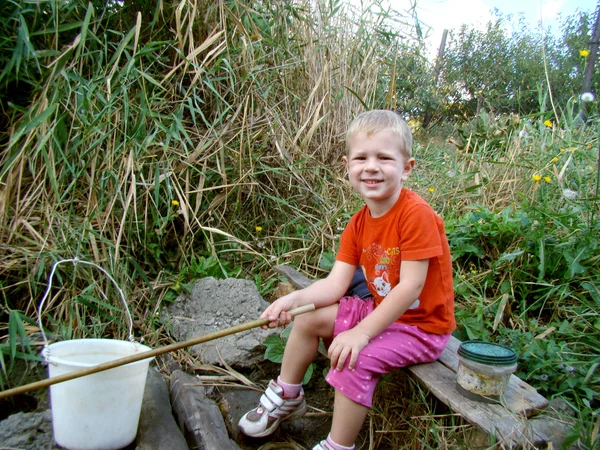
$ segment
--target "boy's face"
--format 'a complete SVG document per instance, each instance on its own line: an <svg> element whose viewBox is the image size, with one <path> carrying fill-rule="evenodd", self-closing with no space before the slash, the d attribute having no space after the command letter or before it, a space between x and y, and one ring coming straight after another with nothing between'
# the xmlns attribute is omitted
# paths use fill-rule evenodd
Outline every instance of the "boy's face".
<svg viewBox="0 0 600 450"><path fill-rule="evenodd" d="M385 214L395 203L398 199L404 182L408 177L414 166L414 158L409 158L400 151L402 142L399 137L388 131L376 132L370 136L363 132L359 132L350 137L348 155L343 157L347 168L349 180L354 189L361 195L375 217Z"/></svg>

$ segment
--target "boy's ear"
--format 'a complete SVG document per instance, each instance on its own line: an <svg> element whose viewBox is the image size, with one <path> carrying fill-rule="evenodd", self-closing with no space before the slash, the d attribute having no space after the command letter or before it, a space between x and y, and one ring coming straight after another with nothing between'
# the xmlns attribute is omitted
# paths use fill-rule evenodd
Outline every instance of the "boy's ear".
<svg viewBox="0 0 600 450"><path fill-rule="evenodd" d="M402 176L403 181L405 181L408 177L414 168L415 164L415 158L411 158L406 161L404 168Z"/></svg>
<svg viewBox="0 0 600 450"><path fill-rule="evenodd" d="M347 155L344 155L342 158L344 164L346 169L347 172L348 170L349 161Z"/></svg>

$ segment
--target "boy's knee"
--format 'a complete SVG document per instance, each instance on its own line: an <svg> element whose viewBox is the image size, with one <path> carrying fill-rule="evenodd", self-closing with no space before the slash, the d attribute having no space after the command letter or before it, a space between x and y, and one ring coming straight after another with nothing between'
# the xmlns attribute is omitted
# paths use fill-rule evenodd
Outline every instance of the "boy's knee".
<svg viewBox="0 0 600 450"><path fill-rule="evenodd" d="M294 323L293 327L296 329L309 330L313 330L318 322L318 318L316 316L315 312L310 312L298 316L294 319Z"/></svg>
<svg viewBox="0 0 600 450"><path fill-rule="evenodd" d="M332 311L332 307L325 307L312 312L307 313L297 316L294 320L293 330L295 329L299 332L325 338L332 337L335 320L335 311Z"/></svg>

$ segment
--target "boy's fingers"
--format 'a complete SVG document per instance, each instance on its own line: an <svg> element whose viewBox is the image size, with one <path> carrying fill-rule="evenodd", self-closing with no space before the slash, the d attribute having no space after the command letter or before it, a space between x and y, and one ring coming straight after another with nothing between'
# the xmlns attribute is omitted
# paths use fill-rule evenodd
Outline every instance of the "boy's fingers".
<svg viewBox="0 0 600 450"><path fill-rule="evenodd" d="M342 352L341 352L337 362L337 370L342 370L345 362L347 358L348 354L348 353L347 349L343 349Z"/></svg>
<svg viewBox="0 0 600 450"><path fill-rule="evenodd" d="M350 370L354 369L355 364L357 360L359 352L352 351L348 365L348 367Z"/></svg>
<svg viewBox="0 0 600 450"><path fill-rule="evenodd" d="M273 307L271 310L267 309L268 313L266 317L270 320L272 321L276 321L279 320L280 315L280 311L279 308Z"/></svg>
<svg viewBox="0 0 600 450"><path fill-rule="evenodd" d="M338 358L338 354L337 347L335 343L332 343L329 348L328 353L330 360L331 367L336 367Z"/></svg>

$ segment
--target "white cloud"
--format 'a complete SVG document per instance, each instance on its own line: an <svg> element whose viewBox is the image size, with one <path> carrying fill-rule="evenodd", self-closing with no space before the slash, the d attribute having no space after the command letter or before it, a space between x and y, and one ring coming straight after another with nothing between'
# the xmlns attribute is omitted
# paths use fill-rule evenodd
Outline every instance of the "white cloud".
<svg viewBox="0 0 600 450"><path fill-rule="evenodd" d="M418 2L417 9L418 16L425 24L433 28L433 30L441 36L443 29L457 29L463 24L484 24L488 22L491 17L490 8L483 0L473 0L467 3L461 0L423 0Z"/></svg>
<svg viewBox="0 0 600 450"><path fill-rule="evenodd" d="M417 0L416 12L419 19L422 24L424 33L427 35L427 40L430 57L436 54L440 44L444 29L458 29L464 24L468 24L472 26L485 26L492 17L490 5L483 0ZM398 10L405 10L409 7L411 2L408 0L389 0L391 5Z"/></svg>
<svg viewBox="0 0 600 450"><path fill-rule="evenodd" d="M577 9L592 12L593 6L591 0L385 0L397 10L404 11L410 8L412 4L417 3L416 11L420 20L424 25L424 32L427 32L427 27L431 28L427 40L430 55L436 55L444 29L453 30L459 29L462 24L467 24L472 27L483 28L493 17L491 12L495 7L503 14L510 14L515 17L522 14L531 27L537 27L541 19L544 28L551 27L553 31L558 31L558 13L562 14L563 18L574 13Z"/></svg>
<svg viewBox="0 0 600 450"><path fill-rule="evenodd" d="M548 1L546 2L542 1L538 8L538 11L536 15L537 18L542 20L542 25L546 26L555 20L559 12L562 9L565 2L561 0L554 1Z"/></svg>

